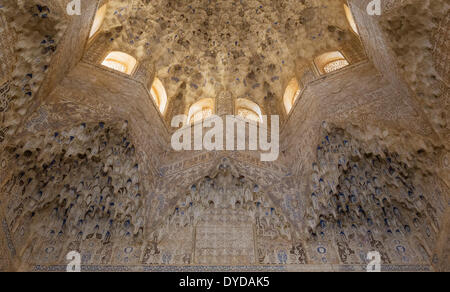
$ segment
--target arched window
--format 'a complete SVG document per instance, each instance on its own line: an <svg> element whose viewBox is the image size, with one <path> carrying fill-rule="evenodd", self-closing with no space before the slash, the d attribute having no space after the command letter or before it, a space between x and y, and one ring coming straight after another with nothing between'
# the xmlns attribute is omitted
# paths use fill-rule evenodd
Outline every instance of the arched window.
<svg viewBox="0 0 450 292"><path fill-rule="evenodd" d="M263 121L262 117L262 113L260 108L257 104L252 101L242 98L240 98L236 100L236 111L237 115L245 119L256 122L261 122Z"/></svg>
<svg viewBox="0 0 450 292"><path fill-rule="evenodd" d="M187 123L195 123L203 120L213 115L214 111L214 102L212 98L204 98L195 103L190 107L187 120Z"/></svg>
<svg viewBox="0 0 450 292"><path fill-rule="evenodd" d="M165 111L167 106L167 95L164 87L161 81L157 78L155 78L153 82L152 87L150 93L161 113L164 114Z"/></svg>
<svg viewBox="0 0 450 292"><path fill-rule="evenodd" d="M315 58L314 62L321 75L326 74L338 70L345 67L349 65L349 63L346 59L342 54L342 53L338 51L333 51L335 52L329 52L321 55Z"/></svg>
<svg viewBox="0 0 450 292"><path fill-rule="evenodd" d="M346 16L347 19L350 26L354 32L355 33L358 35L359 35L358 29L354 18L352 13L348 5L346 4L344 4L344 8Z"/></svg>
<svg viewBox="0 0 450 292"><path fill-rule="evenodd" d="M135 58L125 53L116 51L112 51L114 52L109 53L102 63L102 65L126 74L131 75L133 71L136 66L137 62Z"/></svg>
<svg viewBox="0 0 450 292"><path fill-rule="evenodd" d="M107 4L105 4L97 10L91 29L89 36L89 38L91 38L98 32L102 25L105 17L107 8Z"/></svg>
<svg viewBox="0 0 450 292"><path fill-rule="evenodd" d="M290 112L300 92L300 87L296 78L294 78L289 82L284 94L283 100L286 111L286 114Z"/></svg>

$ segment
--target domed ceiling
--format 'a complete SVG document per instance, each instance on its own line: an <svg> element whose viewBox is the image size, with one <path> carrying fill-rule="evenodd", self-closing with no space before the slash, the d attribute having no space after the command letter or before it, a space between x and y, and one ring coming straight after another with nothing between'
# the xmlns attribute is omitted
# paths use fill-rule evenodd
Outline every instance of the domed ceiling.
<svg viewBox="0 0 450 292"><path fill-rule="evenodd" d="M177 1L172 0L140 1L125 1L115 0L109 2L107 15L103 27L114 47L119 48L141 59L150 57L154 62L158 77L162 80L170 97L175 96L182 92L186 104L205 97L216 97L220 91L230 91L234 98L248 98L260 104L266 99L280 98L288 81L296 75L295 68L305 59L310 60L320 52L338 47L351 38L351 32L344 13L343 2L339 0L330 1L326 0L278 1L265 0L257 1L219 1L215 0Z"/></svg>

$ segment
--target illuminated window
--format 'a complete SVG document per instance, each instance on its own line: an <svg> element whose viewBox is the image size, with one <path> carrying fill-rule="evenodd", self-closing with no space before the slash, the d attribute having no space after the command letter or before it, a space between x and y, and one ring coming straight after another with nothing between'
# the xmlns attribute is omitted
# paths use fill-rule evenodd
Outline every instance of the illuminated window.
<svg viewBox="0 0 450 292"><path fill-rule="evenodd" d="M349 65L349 63L343 55L338 51L334 51L336 52L329 52L316 57L314 61L319 71L322 75L325 74L341 69Z"/></svg>
<svg viewBox="0 0 450 292"><path fill-rule="evenodd" d="M359 35L359 34L355 20L351 11L347 4L344 4L344 8L347 19L350 26L355 33Z"/></svg>
<svg viewBox="0 0 450 292"><path fill-rule="evenodd" d="M152 85L151 91L150 93L161 113L164 114L165 110L167 106L167 95L164 87L161 81L157 78L156 77Z"/></svg>
<svg viewBox="0 0 450 292"><path fill-rule="evenodd" d="M125 53L114 51L116 52L111 52L105 59L102 63L102 65L129 75L132 73L137 63L136 59L133 57Z"/></svg>
<svg viewBox="0 0 450 292"><path fill-rule="evenodd" d="M214 111L214 102L212 98L204 98L194 104L190 107L188 115L188 120L187 118L188 123L195 123L203 120L213 115Z"/></svg>
<svg viewBox="0 0 450 292"><path fill-rule="evenodd" d="M340 69L345 67L349 65L349 63L344 59L339 59L341 60L336 60L329 63L324 66L324 71L327 73L329 73Z"/></svg>
<svg viewBox="0 0 450 292"><path fill-rule="evenodd" d="M237 115L245 119L256 122L261 122L263 121L262 117L262 113L260 107L255 103L247 99L240 98L236 100L236 111Z"/></svg>
<svg viewBox="0 0 450 292"><path fill-rule="evenodd" d="M97 10L91 30L89 36L89 38L92 38L99 30L103 23L104 17L105 19L107 5L105 4Z"/></svg>
<svg viewBox="0 0 450 292"><path fill-rule="evenodd" d="M290 112L294 104L300 93L300 88L296 78L293 78L289 83L285 91L283 99L284 105L286 110L286 114Z"/></svg>

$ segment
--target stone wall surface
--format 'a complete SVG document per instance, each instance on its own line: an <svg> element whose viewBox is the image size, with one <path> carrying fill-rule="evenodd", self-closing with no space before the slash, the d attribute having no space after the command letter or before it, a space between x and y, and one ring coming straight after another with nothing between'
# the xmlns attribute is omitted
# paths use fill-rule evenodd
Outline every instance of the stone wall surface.
<svg viewBox="0 0 450 292"><path fill-rule="evenodd" d="M69 251L79 251L84 271L365 271L368 251L380 251L383 271L450 271L450 200L448 102L448 4L444 1L382 1L381 16L369 16L366 11L369 0L348 1L360 34L353 33L343 11L344 1L191 1L187 6L178 1L87 0L79 17L65 14L66 1L21 1L0 0L0 224L0 271L65 271ZM280 156L275 162L261 162L260 151L174 151L169 143L175 130L170 125L173 116L186 113L193 102L206 97L214 98L218 115L234 114L236 98L246 98L258 104L264 114L281 115ZM130 75L100 65L111 50L122 51L136 57L138 65ZM343 52L350 66L322 75L313 61L319 54L337 50ZM162 81L168 96L168 110L162 114L149 91L155 76ZM287 85L296 76L301 90L290 113L284 111L282 96ZM107 4L106 18L97 34L88 40L96 9Z"/></svg>

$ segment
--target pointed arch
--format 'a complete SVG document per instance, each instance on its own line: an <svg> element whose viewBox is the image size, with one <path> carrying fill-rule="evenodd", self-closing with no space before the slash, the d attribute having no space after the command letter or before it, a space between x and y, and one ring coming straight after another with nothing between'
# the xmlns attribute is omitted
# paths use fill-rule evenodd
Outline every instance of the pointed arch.
<svg viewBox="0 0 450 292"><path fill-rule="evenodd" d="M89 37L89 39L93 39L92 38L100 29L103 23L105 16L106 16L107 4L105 4L99 8L96 13L90 32Z"/></svg>
<svg viewBox="0 0 450 292"><path fill-rule="evenodd" d="M214 100L211 98L204 98L191 105L191 106L188 113L188 117L186 123L186 124L190 124L198 122L203 120L213 115L214 113Z"/></svg>
<svg viewBox="0 0 450 292"><path fill-rule="evenodd" d="M314 62L317 68L321 75L322 75L336 71L345 67L349 65L349 63L342 53L339 51L331 51L333 52L328 52L323 54L319 56L314 59Z"/></svg>
<svg viewBox="0 0 450 292"><path fill-rule="evenodd" d="M285 91L283 98L283 101L285 109L287 114L289 114L295 102L299 95L301 90L298 82L296 78L293 78L288 84Z"/></svg>
<svg viewBox="0 0 450 292"><path fill-rule="evenodd" d="M102 63L102 65L115 70L126 74L131 75L137 64L137 60L133 57L130 55L123 52L118 51L114 51L109 53Z"/></svg>
<svg viewBox="0 0 450 292"><path fill-rule="evenodd" d="M151 95L155 103L159 109L162 115L163 114L164 114L167 107L167 96L163 83L157 78L155 78L152 85L150 92Z"/></svg>
<svg viewBox="0 0 450 292"><path fill-rule="evenodd" d="M236 101L235 105L236 109L236 114L241 117L245 119L257 122L261 122L263 121L262 114L261 110L258 104L254 103L254 102L244 98L238 98Z"/></svg>

